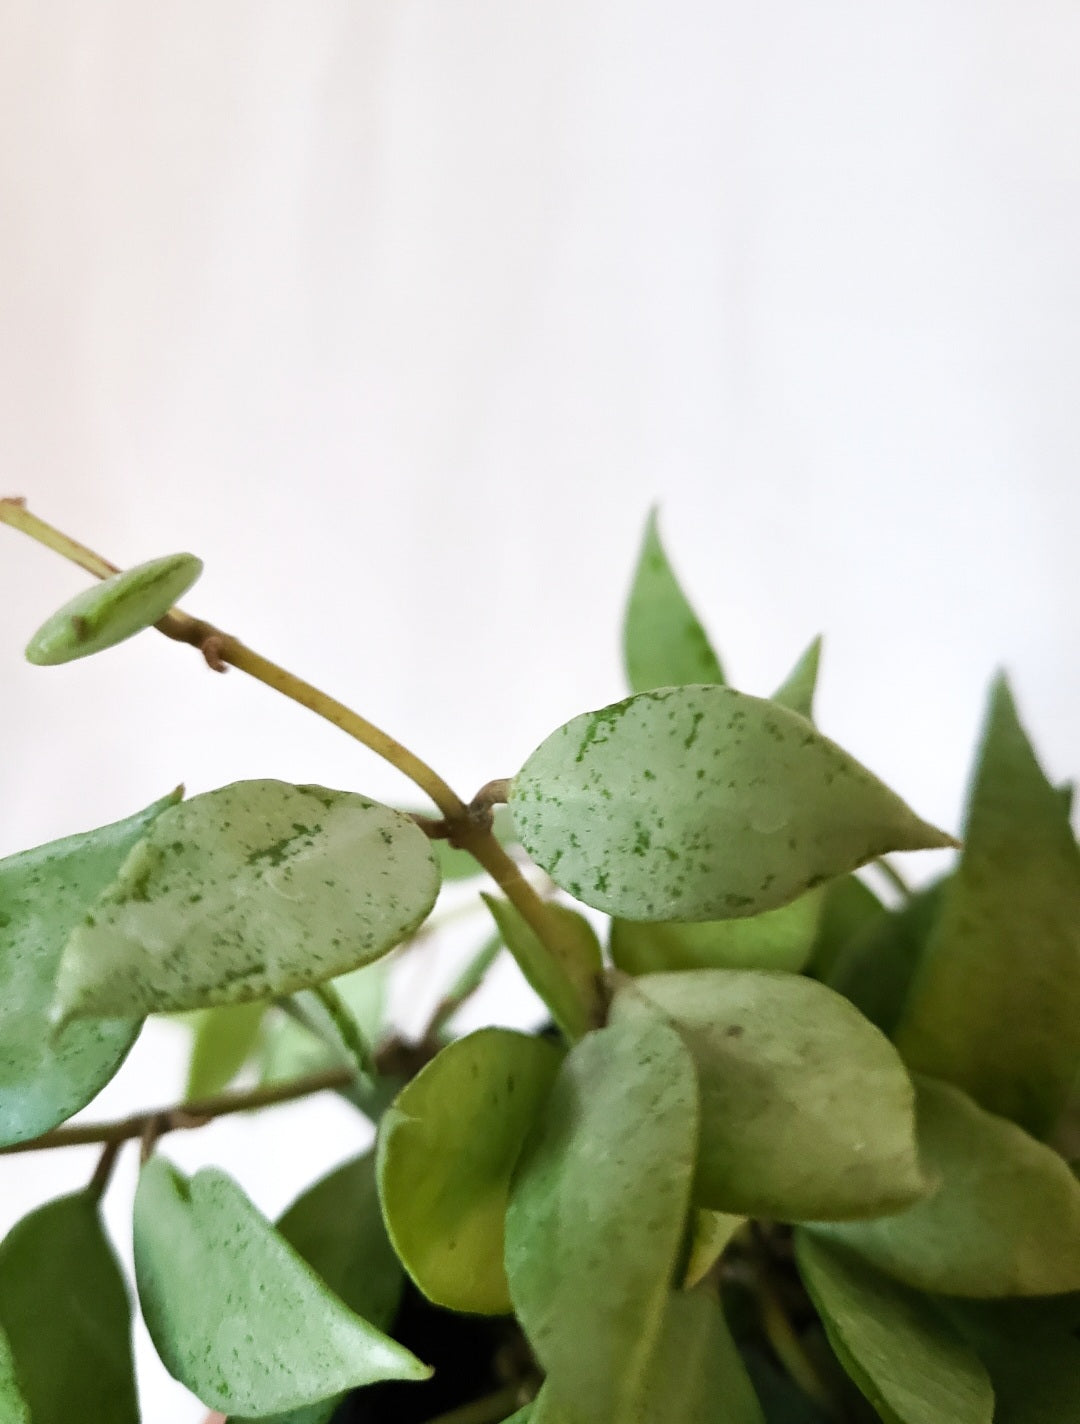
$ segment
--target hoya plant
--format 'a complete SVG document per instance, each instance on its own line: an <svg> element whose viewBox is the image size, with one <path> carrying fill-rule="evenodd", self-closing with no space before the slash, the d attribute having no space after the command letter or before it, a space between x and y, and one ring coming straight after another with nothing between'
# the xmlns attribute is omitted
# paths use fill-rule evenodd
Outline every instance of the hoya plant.
<svg viewBox="0 0 1080 1424"><path fill-rule="evenodd" d="M133 1300L166 1367L220 1419L413 1424L860 1424L1076 1424L1080 1417L1080 1120L1080 852L1069 823L1070 795L1042 772L1003 679L992 686L960 843L929 824L814 724L817 642L770 697L733 688L648 522L622 630L630 696L572 719L468 801L386 732L176 603L199 575L198 560L180 553L123 572L10 501L0 516L101 580L51 617L28 643L31 662L56 665L153 628L305 705L395 765L432 803L429 813L383 805L356 791L257 779L188 798L172 790L127 818L0 861L0 1140L6 1153L100 1143L100 1160L84 1190L42 1204L0 1243L0 1422L126 1424L138 1418L131 1348ZM185 1175L169 1158L170 1133L326 1090L338 1093L375 1124L375 1148L312 1184L275 1224L219 1169ZM475 955L417 1039L404 1041L384 1017L387 967L437 928L440 885L476 877ZM187 1094L127 1119L69 1123L118 1071L148 1016L184 1014L194 1027ZM500 954L511 955L537 996L536 1031L455 1031L458 1012ZM99 1213L115 1160L126 1149L141 1156L133 1226L134 1291L123 1276ZM950 873L914 893L886 855L948 846L959 850Z"/></svg>

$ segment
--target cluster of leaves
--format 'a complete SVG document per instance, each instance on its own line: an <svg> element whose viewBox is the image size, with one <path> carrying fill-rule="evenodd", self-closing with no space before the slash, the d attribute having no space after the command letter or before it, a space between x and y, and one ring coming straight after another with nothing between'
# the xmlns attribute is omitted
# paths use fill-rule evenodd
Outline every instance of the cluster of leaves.
<svg viewBox="0 0 1080 1424"><path fill-rule="evenodd" d="M426 1419L402 1403L432 1373L401 1303L422 1298L444 1316L508 1318L520 1340L485 1364L490 1395L470 1405L467 1419L555 1424L803 1424L879 1418L889 1424L1061 1424L1080 1420L1080 1182L1070 1165L1080 1064L1080 852L1069 824L1069 795L1042 774L1003 680L995 684L972 782L962 852L952 873L890 909L855 872L888 852L954 845L813 726L818 642L770 699L735 691L675 578L651 519L633 584L623 636L631 697L559 727L528 759L508 787L514 837L563 894L608 917L605 926L556 897L531 918L505 899L484 895L497 929L446 999L451 1007L473 989L503 945L513 953L555 1021L533 1035L494 1026L454 1038L443 1014L413 1073L379 1048L387 955L427 921L441 884L478 868L407 815L352 793L262 780L160 801L126 821L0 861L0 1144L33 1143L87 1104L119 1068L148 1014L196 1012L189 1096L217 1093L253 1060L266 1080L289 1080L334 1062L355 1070L343 1092L377 1124L376 1149L319 1181L273 1226L225 1174L206 1168L188 1179L157 1149L142 1164L133 1224L137 1302L165 1366L209 1406L236 1420ZM0 1243L0 1421L136 1420L128 1291L99 1221L99 1177L85 1192L46 1204ZM110 580L52 619L30 648L37 662L91 653L164 617L190 564L180 556Z"/></svg>

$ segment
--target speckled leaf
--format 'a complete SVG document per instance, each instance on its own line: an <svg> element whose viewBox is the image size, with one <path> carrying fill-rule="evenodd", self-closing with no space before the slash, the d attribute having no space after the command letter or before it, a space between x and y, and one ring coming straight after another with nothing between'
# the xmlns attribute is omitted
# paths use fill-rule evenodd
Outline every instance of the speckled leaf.
<svg viewBox="0 0 1080 1424"><path fill-rule="evenodd" d="M815 941L824 898L824 887L819 887L776 909L745 918L689 923L679 922L655 923L616 919L611 922L610 951L615 966L634 975L671 970L711 968L753 969L768 968L797 973L805 968Z"/></svg>
<svg viewBox="0 0 1080 1424"><path fill-rule="evenodd" d="M688 683L724 683L722 667L698 618L686 598L669 563L659 537L656 510L650 513L626 610L623 634L624 661L628 684L633 692Z"/></svg>
<svg viewBox="0 0 1080 1424"><path fill-rule="evenodd" d="M351 1388L385 1379L424 1379L431 1374L411 1353L347 1308L223 1172L207 1168L188 1179L157 1155L142 1168L134 1206L134 1255L140 1302L149 1332L166 1367L210 1408L260 1416L298 1408Z"/></svg>
<svg viewBox="0 0 1080 1424"><path fill-rule="evenodd" d="M0 1328L0 1424L31 1424L29 1408L23 1395L16 1375L14 1361L5 1332Z"/></svg>
<svg viewBox="0 0 1080 1424"><path fill-rule="evenodd" d="M96 1204L86 1193L81 1193L49 1202L18 1222L0 1245L0 1327L7 1336L21 1388L34 1424L138 1424L131 1340L131 1304L119 1266L103 1230Z"/></svg>
<svg viewBox="0 0 1080 1424"><path fill-rule="evenodd" d="M358 795L272 781L240 782L189 800L163 814L125 862L116 879L71 936L60 966L56 1004L63 1017L133 1014L244 1002L288 993L338 975L379 957L410 934L430 912L438 890L438 872L428 838L408 817Z"/></svg>
<svg viewBox="0 0 1080 1424"><path fill-rule="evenodd" d="M1080 1289L1080 1184L1060 1157L1009 1121L986 1112L959 1090L931 1079L917 1079L919 1148L927 1174L939 1182L936 1192L902 1212L874 1220L814 1226L813 1230L851 1247L876 1266L908 1284L927 1291L981 1298L1054 1294Z"/></svg>
<svg viewBox="0 0 1080 1424"><path fill-rule="evenodd" d="M40 666L61 664L105 650L156 624L197 580L202 572L202 562L191 554L181 553L148 562L112 576L77 595L49 618L34 635L26 649L27 660Z"/></svg>
<svg viewBox="0 0 1080 1424"><path fill-rule="evenodd" d="M850 874L834 880L824 887L824 902L816 936L807 967L809 973L827 982L833 966L852 939L864 932L872 922L885 914L885 906L857 875Z"/></svg>
<svg viewBox="0 0 1080 1424"><path fill-rule="evenodd" d="M809 720L813 720L813 703L818 675L822 640L820 636L813 640L783 683L772 695L772 701L789 708Z"/></svg>
<svg viewBox="0 0 1080 1424"><path fill-rule="evenodd" d="M179 791L128 819L0 860L0 1145L29 1140L66 1119L89 1102L118 1069L139 1032L141 1017L70 1025L56 1035L51 1027L50 1012L62 951L70 933L104 889L110 884L131 849L144 837L153 821L178 800Z"/></svg>
<svg viewBox="0 0 1080 1424"><path fill-rule="evenodd" d="M388 1331L398 1308L405 1274L385 1232L377 1191L373 1154L367 1153L342 1165L307 1190L278 1220L277 1230L346 1305L371 1324ZM318 1403L265 1418L267 1424L327 1424L345 1396L337 1395ZM229 1424L248 1424L239 1416L232 1416Z"/></svg>
<svg viewBox="0 0 1080 1424"><path fill-rule="evenodd" d="M799 1272L824 1324L835 1353L856 1385L887 1424L991 1424L994 1417L994 1392L986 1369L927 1296L883 1275L851 1255L814 1238L804 1231L795 1233Z"/></svg>
<svg viewBox="0 0 1080 1424"><path fill-rule="evenodd" d="M697 1088L689 1055L677 1033L641 999L617 1023L588 1035L569 1052L518 1166L506 1221L506 1267L515 1311L539 1359L564 1399L572 1400L588 1424L622 1424L634 1418L663 1326L669 1287L676 1268L687 1215L697 1142Z"/></svg>
<svg viewBox="0 0 1080 1424"><path fill-rule="evenodd" d="M265 1001L246 1004L198 1010L193 1025L193 1038L185 1096L190 1100L215 1094L228 1085L238 1073L256 1049L267 1007Z"/></svg>
<svg viewBox="0 0 1080 1424"><path fill-rule="evenodd" d="M1021 725L1006 683L1001 679L994 686L969 808L964 850L896 1038L903 1054L916 1069L957 1083L990 1110L1013 1119L1040 1137L1050 1132L1075 1081L1080 1058L1080 853L1059 793L1044 776Z"/></svg>
<svg viewBox="0 0 1080 1424"><path fill-rule="evenodd" d="M992 1379L997 1401L993 1424L1080 1424L1080 1292L1044 1300L992 1302L942 1302L950 1318L981 1355Z"/></svg>
<svg viewBox="0 0 1080 1424"><path fill-rule="evenodd" d="M502 937L531 986L549 1007L554 1019L570 1040L576 1040L590 1027L587 1007L595 995L595 980L602 970L602 952L596 933L585 918L569 907L553 902L544 902L542 909L551 922L554 933L543 945L533 929L510 902L487 894L482 894ZM550 945L555 946L559 961L554 965Z"/></svg>
<svg viewBox="0 0 1080 1424"><path fill-rule="evenodd" d="M942 881L918 893L895 911L876 916L862 932L853 936L837 955L827 978L828 984L849 999L873 1023L891 1037L899 1022L919 963L938 918L947 882Z"/></svg>
<svg viewBox="0 0 1080 1424"><path fill-rule="evenodd" d="M385 1219L397 1253L420 1289L433 1301L454 1311L508 1315L512 1310L503 1262L504 1226L511 1176L525 1139L549 1093L562 1058L558 1048L545 1040L500 1028L486 1028L451 1043L406 1086L380 1121L378 1148L378 1182Z"/></svg>
<svg viewBox="0 0 1080 1424"><path fill-rule="evenodd" d="M923 822L875 777L796 714L773 703L718 686L688 686L645 693L566 723L537 748L513 781L510 802L523 845L560 886L588 904L622 918L641 920L704 920L748 916L783 905L826 878L849 871L885 851L952 845L953 839Z"/></svg>
<svg viewBox="0 0 1080 1424"><path fill-rule="evenodd" d="M633 982L633 992L645 995L679 1031L695 1063L701 1092L701 1142L695 1188L697 1204L721 1211L785 1220L856 1218L895 1209L926 1193L928 1185L920 1171L915 1139L914 1091L899 1056L881 1033L866 1022L845 999L812 980L780 972L709 970L649 975ZM617 1023L626 997L621 991L614 1001L613 1018Z"/></svg>

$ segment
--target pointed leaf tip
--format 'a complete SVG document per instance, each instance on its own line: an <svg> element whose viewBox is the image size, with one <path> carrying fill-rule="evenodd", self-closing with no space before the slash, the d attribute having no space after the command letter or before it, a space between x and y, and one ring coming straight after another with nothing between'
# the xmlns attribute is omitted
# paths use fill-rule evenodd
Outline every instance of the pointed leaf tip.
<svg viewBox="0 0 1080 1424"><path fill-rule="evenodd" d="M686 597L669 562L660 539L657 508L653 506L648 518L624 618L623 649L627 679L632 692L642 692L656 687L692 683L724 683L722 666L696 613Z"/></svg>

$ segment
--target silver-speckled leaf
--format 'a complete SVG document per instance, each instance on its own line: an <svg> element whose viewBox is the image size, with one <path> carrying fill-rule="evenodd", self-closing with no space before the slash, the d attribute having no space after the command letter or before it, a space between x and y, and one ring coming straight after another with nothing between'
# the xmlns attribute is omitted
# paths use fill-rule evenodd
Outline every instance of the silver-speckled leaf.
<svg viewBox="0 0 1080 1424"><path fill-rule="evenodd" d="M954 846L953 838L926 823L857 761L790 710L722 685L689 685L643 693L566 723L543 742L513 780L510 803L523 846L562 888L589 905L624 918L642 920L708 920L752 915L786 903L823 880L849 871L886 851Z"/></svg>
<svg viewBox="0 0 1080 1424"><path fill-rule="evenodd" d="M145 836L152 822L179 799L176 793L123 821L32 849L0 861L0 1146L28 1140L56 1126L88 1103L116 1072L138 1034L142 1016L67 1025L59 1034L52 1031L50 1012L60 959L69 934L115 876L132 848Z"/></svg>
<svg viewBox="0 0 1080 1424"><path fill-rule="evenodd" d="M158 622L200 577L203 566L200 560L187 552L165 557L131 568L83 591L57 611L39 628L26 647L26 659L36 665L56 665L91 655L118 644Z"/></svg>
<svg viewBox="0 0 1080 1424"><path fill-rule="evenodd" d="M428 837L406 816L356 794L271 781L239 782L192 799L165 813L125 862L116 879L71 936L60 967L56 1005L59 1018L157 1012L242 1002L290 993L375 960L413 932L431 910L440 882Z"/></svg>

